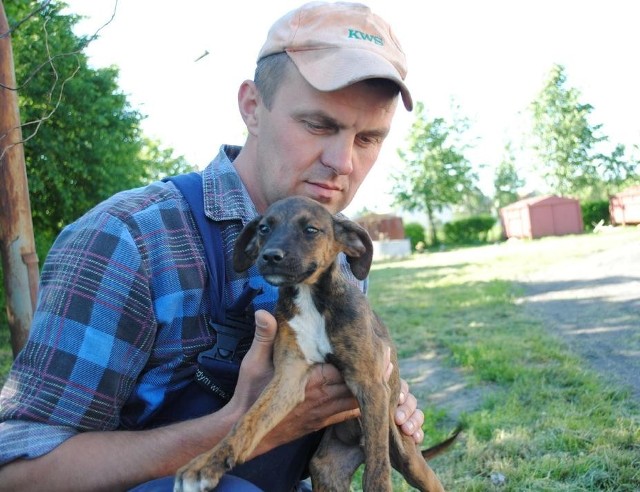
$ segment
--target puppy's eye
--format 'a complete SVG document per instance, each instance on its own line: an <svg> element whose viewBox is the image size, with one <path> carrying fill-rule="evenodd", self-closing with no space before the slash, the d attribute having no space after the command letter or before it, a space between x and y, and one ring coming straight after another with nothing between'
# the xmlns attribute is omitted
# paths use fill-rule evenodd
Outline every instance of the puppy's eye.
<svg viewBox="0 0 640 492"><path fill-rule="evenodd" d="M258 232L263 235L267 234L270 232L270 228L268 225L264 224L260 224L258 227Z"/></svg>
<svg viewBox="0 0 640 492"><path fill-rule="evenodd" d="M304 233L308 235L313 235L318 233L319 231L320 230L312 226L306 226L304 230Z"/></svg>

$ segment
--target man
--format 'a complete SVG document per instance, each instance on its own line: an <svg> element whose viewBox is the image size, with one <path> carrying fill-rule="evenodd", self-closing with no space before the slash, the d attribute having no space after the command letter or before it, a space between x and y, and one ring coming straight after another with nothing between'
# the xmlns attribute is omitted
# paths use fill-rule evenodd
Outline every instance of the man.
<svg viewBox="0 0 640 492"><path fill-rule="evenodd" d="M0 400L0 490L122 490L172 474L193 457L213 447L253 403L272 375L272 345L277 326L270 313L275 299L258 294L251 306L255 313L255 336L240 368L237 384L230 400L194 411L190 394L200 354L210 349L218 337L211 325L212 311L203 245L190 208L172 182L162 182L115 195L63 230L43 267L39 300L29 341L14 364ZM409 111L413 104L405 84L406 66L403 52L387 24L362 5L313 3L293 11L274 24L259 55L254 81L243 81L238 94L239 109L249 132L244 148L225 146L202 174L205 214L220 228L226 265L223 301L227 307L239 302L249 285L257 293L262 283L257 273L238 274L230 267L233 243L242 226L279 198L299 194L318 200L334 214L346 208L375 161L390 127L399 97ZM264 440L252 460L233 473L265 490L291 490L304 474L304 468L322 428L358 415L358 406L335 368L325 363L316 367L304 401ZM421 442L423 416L404 382L396 420L406 434ZM236 481L227 485L227 490L242 490Z"/></svg>

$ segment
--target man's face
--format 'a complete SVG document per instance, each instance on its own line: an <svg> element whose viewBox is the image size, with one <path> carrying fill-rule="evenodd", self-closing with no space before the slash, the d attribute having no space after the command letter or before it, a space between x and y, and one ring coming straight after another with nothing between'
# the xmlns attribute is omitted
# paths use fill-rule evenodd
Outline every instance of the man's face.
<svg viewBox="0 0 640 492"><path fill-rule="evenodd" d="M386 89L361 82L335 92L321 92L310 86L296 70L292 68L275 95L271 111L260 102L257 109L258 124L256 124L258 181L254 183L254 200L259 210L284 197L294 195L303 195L320 202L333 213L343 210L350 202L378 157L382 144L389 131L398 100Z"/></svg>

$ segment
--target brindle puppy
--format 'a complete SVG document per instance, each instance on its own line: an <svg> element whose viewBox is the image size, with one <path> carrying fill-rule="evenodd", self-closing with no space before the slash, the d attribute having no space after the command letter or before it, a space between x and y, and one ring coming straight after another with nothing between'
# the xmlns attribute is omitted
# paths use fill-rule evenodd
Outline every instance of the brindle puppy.
<svg viewBox="0 0 640 492"><path fill-rule="evenodd" d="M359 289L345 280L335 257L344 251L354 275L359 279L367 277L372 260L372 242L367 232L354 222L333 216L317 202L303 197L291 197L273 204L262 217L256 218L244 228L235 245L234 266L237 271L245 271L256 261L260 272L268 282L279 287L279 298L276 309L278 328L274 349L275 375L252 407L215 448L197 457L177 472L176 491L210 490L215 487L222 475L247 459L257 445L305 396L305 388L313 364L328 362L336 366L359 403L362 417L328 428L310 466L313 489L319 491L348 491L354 471L364 461L364 491L391 491L391 466L398 470L412 486L424 491L443 491L442 485L425 460L449 446L453 437L433 448L421 452L411 438L400 431L394 421L400 386L396 353L386 327L374 312ZM388 383L384 382L385 368L383 353L391 346L393 371Z"/></svg>

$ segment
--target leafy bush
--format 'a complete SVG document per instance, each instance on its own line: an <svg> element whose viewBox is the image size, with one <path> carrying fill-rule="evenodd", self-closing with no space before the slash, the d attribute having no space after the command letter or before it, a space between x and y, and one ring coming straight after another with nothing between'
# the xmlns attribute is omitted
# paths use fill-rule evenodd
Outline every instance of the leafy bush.
<svg viewBox="0 0 640 492"><path fill-rule="evenodd" d="M425 232L424 228L421 224L413 222L415 223L408 223L404 225L404 231L405 237L410 240L411 248L412 251L415 251L417 244L421 242L424 243L425 241Z"/></svg>
<svg viewBox="0 0 640 492"><path fill-rule="evenodd" d="M487 242L489 232L497 221L494 217L486 215L479 215L472 217L453 221L445 224L444 227L445 241L450 244L474 244Z"/></svg>
<svg viewBox="0 0 640 492"><path fill-rule="evenodd" d="M581 203L581 209L585 231L590 231L594 229L594 226L602 220L606 224L610 224L609 200L599 200L597 201L592 201Z"/></svg>

